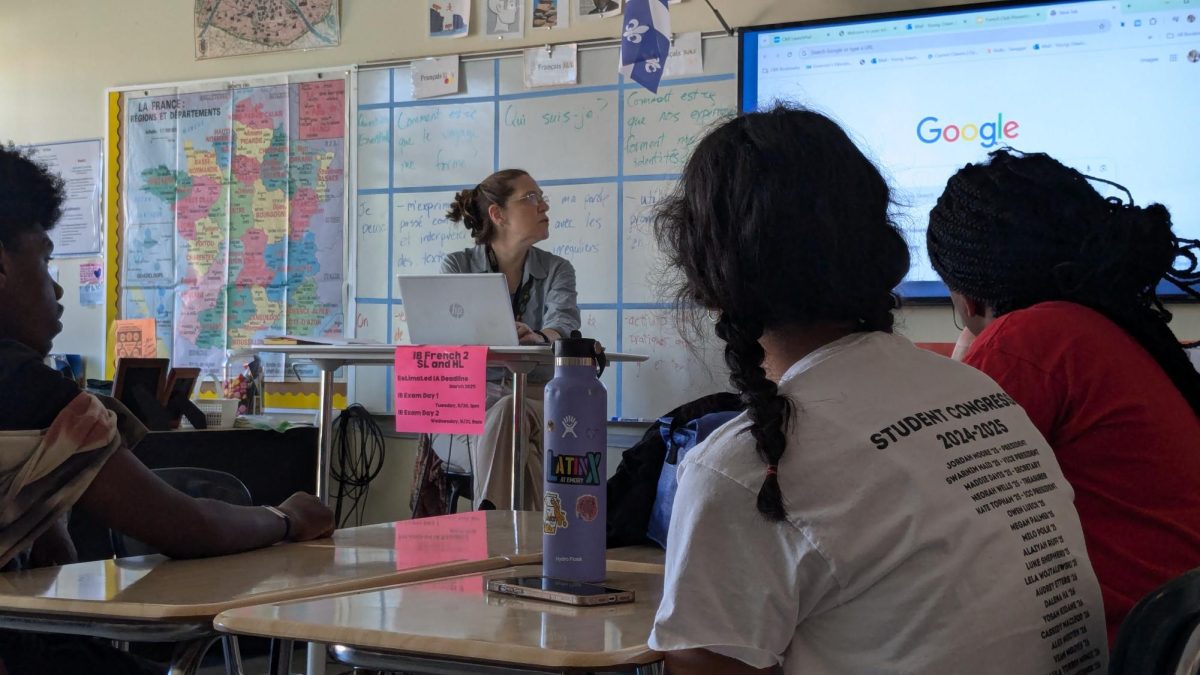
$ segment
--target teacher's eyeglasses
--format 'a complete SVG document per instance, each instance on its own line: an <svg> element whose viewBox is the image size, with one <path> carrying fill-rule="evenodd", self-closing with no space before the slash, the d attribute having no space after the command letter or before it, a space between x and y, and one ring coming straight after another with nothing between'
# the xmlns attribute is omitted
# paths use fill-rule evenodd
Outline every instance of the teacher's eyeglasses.
<svg viewBox="0 0 1200 675"><path fill-rule="evenodd" d="M532 207L536 207L541 204L548 204L548 203L545 193L541 192L532 192L532 191L520 197L515 197L514 200L519 201L523 201L527 203Z"/></svg>

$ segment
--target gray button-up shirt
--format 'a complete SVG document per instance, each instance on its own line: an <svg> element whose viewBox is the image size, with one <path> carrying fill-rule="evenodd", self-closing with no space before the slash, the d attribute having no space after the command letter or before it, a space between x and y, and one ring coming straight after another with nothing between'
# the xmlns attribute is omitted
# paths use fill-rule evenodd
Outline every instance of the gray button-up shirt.
<svg viewBox="0 0 1200 675"><path fill-rule="evenodd" d="M575 270L570 262L561 257L535 247L531 247L526 258L521 285L531 278L534 280L530 297L520 320L534 330L552 329L565 337L569 337L572 331L580 329L581 321L577 298ZM491 271L487 256L487 245L478 245L448 255L443 259L441 273L487 273ZM529 378L535 381L547 381L553 372L549 369L538 368ZM489 380L497 379L493 373L493 369L489 369Z"/></svg>

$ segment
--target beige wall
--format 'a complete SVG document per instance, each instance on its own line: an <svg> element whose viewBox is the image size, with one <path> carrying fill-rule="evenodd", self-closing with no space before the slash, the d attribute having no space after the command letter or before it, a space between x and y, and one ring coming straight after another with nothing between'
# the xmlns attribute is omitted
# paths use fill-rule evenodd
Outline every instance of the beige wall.
<svg viewBox="0 0 1200 675"><path fill-rule="evenodd" d="M522 41L488 39L475 34L459 40L432 40L426 37L426 13L421 0L342 0L342 46L332 49L199 61L193 60L192 0L0 0L0 138L20 143L41 142L103 136L104 88L117 86L266 73L458 52L482 51L546 42L550 33L530 30ZM739 26L947 4L941 0L714 0L732 26ZM82 353L99 363L103 317L100 308L78 308L78 259L59 262L68 300L67 328L56 344L56 350ZM905 311L901 324L907 335L918 340L953 340L955 333L948 308L917 308ZM719 25L702 0L688 0L671 8L675 31L718 30ZM552 33L554 42L616 37L621 22L611 19L597 22L576 22L568 29ZM1177 312L1176 332L1183 338L1200 338L1200 310L1188 306ZM482 25L483 1L476 0L472 31Z"/></svg>

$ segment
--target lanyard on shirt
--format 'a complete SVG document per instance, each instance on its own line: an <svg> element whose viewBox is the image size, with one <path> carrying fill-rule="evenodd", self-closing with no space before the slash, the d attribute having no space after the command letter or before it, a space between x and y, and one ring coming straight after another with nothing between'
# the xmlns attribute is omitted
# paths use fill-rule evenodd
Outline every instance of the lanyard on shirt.
<svg viewBox="0 0 1200 675"><path fill-rule="evenodd" d="M534 279L531 275L510 297L514 318L518 321L522 319L531 297ZM499 273L500 271L497 258L492 248L489 245L486 250L490 271L494 273Z"/></svg>

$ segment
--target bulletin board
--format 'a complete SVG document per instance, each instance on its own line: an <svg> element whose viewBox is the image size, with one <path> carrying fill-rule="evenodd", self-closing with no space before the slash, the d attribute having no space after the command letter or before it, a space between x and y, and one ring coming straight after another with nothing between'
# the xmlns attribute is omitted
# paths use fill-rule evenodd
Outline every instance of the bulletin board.
<svg viewBox="0 0 1200 675"><path fill-rule="evenodd" d="M670 299L661 294L662 261L653 238L651 212L656 203L675 185L692 148L706 129L736 111L736 39L721 37L704 40L704 72L699 75L664 79L657 95L617 75L617 46L579 50L579 85L530 91L524 87L521 55L463 59L459 95L414 101L409 66L360 68L355 122L357 165L352 232L354 317L357 336L397 343L409 342L396 274L438 274L444 256L473 245L467 228L444 217L453 195L501 168L525 168L539 183L550 201L550 238L538 246L571 261L576 270L584 334L615 350L648 355L646 363L616 365L602 378L608 390L610 417L652 418L689 399L729 388L720 350L712 340L682 339ZM353 397L374 411L391 410L390 368L359 368Z"/></svg>

